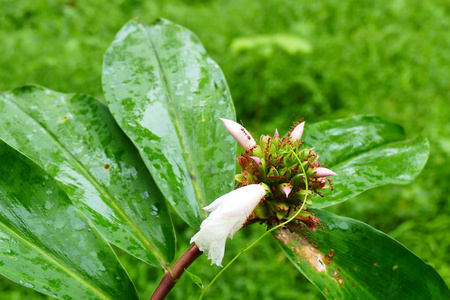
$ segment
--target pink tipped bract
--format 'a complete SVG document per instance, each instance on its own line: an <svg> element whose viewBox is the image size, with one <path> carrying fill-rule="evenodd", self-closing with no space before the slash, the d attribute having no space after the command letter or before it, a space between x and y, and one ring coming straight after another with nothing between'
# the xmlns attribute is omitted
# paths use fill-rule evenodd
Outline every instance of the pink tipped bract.
<svg viewBox="0 0 450 300"><path fill-rule="evenodd" d="M322 167L317 167L315 171L315 177L324 177L337 175L337 174L329 169Z"/></svg>
<svg viewBox="0 0 450 300"><path fill-rule="evenodd" d="M277 129L275 131L274 138L275 138L279 137L279 133Z"/></svg>
<svg viewBox="0 0 450 300"><path fill-rule="evenodd" d="M296 126L292 132L291 131L290 137L294 139L295 140L300 141L301 138L303 134L305 123L306 122L301 122L300 124Z"/></svg>
<svg viewBox="0 0 450 300"><path fill-rule="evenodd" d="M247 151L252 150L256 145L256 143L251 134L241 125L231 120L221 118L222 121L229 132L243 148Z"/></svg>
<svg viewBox="0 0 450 300"><path fill-rule="evenodd" d="M250 158L252 158L258 167L261 163L261 159L258 157L254 156L250 156Z"/></svg>
<svg viewBox="0 0 450 300"><path fill-rule="evenodd" d="M282 189L283 192L286 196L287 199L292 190L292 188L288 186L284 186Z"/></svg>

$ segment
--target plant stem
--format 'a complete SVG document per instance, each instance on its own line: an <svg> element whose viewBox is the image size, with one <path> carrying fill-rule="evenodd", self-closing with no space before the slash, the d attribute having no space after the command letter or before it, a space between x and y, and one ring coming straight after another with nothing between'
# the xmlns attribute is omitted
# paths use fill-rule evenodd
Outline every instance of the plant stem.
<svg viewBox="0 0 450 300"><path fill-rule="evenodd" d="M166 271L160 283L154 292L150 299L151 300L161 300L165 298L179 279L184 272L184 270L190 266L202 253L197 246L194 244L187 250L171 268Z"/></svg>

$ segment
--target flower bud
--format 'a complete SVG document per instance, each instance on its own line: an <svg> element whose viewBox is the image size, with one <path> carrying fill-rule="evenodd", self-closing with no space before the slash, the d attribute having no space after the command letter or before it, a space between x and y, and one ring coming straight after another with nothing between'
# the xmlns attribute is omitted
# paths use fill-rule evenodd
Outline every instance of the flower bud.
<svg viewBox="0 0 450 300"><path fill-rule="evenodd" d="M279 220L283 219L288 213L289 211L289 206L285 204L281 203L282 204L278 204L276 208L276 215Z"/></svg>
<svg viewBox="0 0 450 300"><path fill-rule="evenodd" d="M256 143L252 136L244 127L237 123L231 120L221 118L222 121L229 132L243 148L247 151L252 150L256 145Z"/></svg>
<svg viewBox="0 0 450 300"><path fill-rule="evenodd" d="M290 192L291 194L292 188L288 186L284 186L282 189L282 192L286 195L286 199L287 197L288 199Z"/></svg>
<svg viewBox="0 0 450 300"><path fill-rule="evenodd" d="M294 139L295 140L300 141L301 138L303 134L305 123L306 122L301 122L300 124L296 126L290 134L290 137Z"/></svg>
<svg viewBox="0 0 450 300"><path fill-rule="evenodd" d="M279 175L279 174L276 168L272 166L271 165L269 172L267 173L267 177L273 176L278 177Z"/></svg>
<svg viewBox="0 0 450 300"><path fill-rule="evenodd" d="M279 137L279 133L277 129L275 131L274 138L275 138Z"/></svg>
<svg viewBox="0 0 450 300"><path fill-rule="evenodd" d="M268 144L270 139L271 139L269 135L261 135L260 140L260 147L265 149L266 148Z"/></svg>
<svg viewBox="0 0 450 300"><path fill-rule="evenodd" d="M330 176L337 175L336 173L326 168L322 167L319 167L315 169L315 177L325 177Z"/></svg>

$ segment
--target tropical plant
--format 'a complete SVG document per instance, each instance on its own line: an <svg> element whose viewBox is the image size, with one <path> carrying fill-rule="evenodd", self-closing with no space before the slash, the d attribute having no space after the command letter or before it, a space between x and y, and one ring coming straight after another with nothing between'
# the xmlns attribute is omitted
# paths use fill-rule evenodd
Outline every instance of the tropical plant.
<svg viewBox="0 0 450 300"><path fill-rule="evenodd" d="M450 291L436 271L395 240L364 223L328 213L324 208L347 200L367 190L386 184L407 184L420 173L428 158L429 148L426 138L406 140L402 127L378 117L363 116L308 125L299 121L285 137L262 135L259 146L249 132L235 122L234 106L222 71L207 54L197 37L188 30L161 18L150 26L133 19L121 29L104 57L103 82L106 104L84 94L65 94L37 86L25 86L0 94L0 234L1 255L0 273L12 280L37 291L61 299L138 299L136 290L113 250L111 244L166 273L152 298L164 298L184 271L204 251L216 264L221 265L226 239L242 227L255 223L265 224L272 235L297 269L319 289L327 299L449 299ZM167 202L188 226L201 230L191 240L196 243L174 264L175 235ZM242 171L235 177L236 144L234 138L244 147L244 153L237 158ZM215 278L205 287L198 275L187 274L202 288L202 298ZM226 265L223 271L245 251L254 246L254 241Z"/></svg>

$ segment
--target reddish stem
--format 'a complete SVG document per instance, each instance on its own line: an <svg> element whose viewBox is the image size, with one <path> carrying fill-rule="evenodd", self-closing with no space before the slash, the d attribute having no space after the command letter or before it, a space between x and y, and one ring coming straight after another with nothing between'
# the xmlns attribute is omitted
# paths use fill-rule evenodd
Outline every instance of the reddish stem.
<svg viewBox="0 0 450 300"><path fill-rule="evenodd" d="M186 251L174 265L172 268L166 271L160 283L154 292L150 299L151 300L161 300L165 298L179 279L184 272L184 270L190 266L202 253L195 244Z"/></svg>

